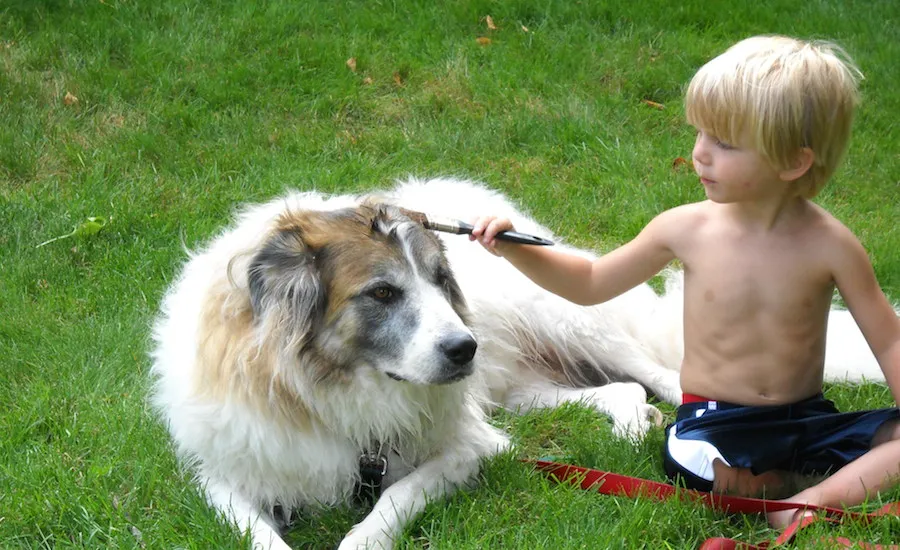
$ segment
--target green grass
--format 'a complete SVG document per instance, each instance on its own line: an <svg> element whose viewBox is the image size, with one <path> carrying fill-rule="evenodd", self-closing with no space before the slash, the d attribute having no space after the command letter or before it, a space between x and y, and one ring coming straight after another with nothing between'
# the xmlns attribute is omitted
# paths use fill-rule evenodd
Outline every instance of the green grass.
<svg viewBox="0 0 900 550"><path fill-rule="evenodd" d="M548 226L574 244L604 251L631 238L656 212L703 196L692 173L672 168L673 159L690 155L692 132L683 122L680 93L699 65L740 38L763 32L836 39L850 51L867 77L850 157L819 200L856 232L869 252L887 295L900 299L900 233L894 201L900 180L900 71L900 5L892 0L619 2L554 0L427 2L407 1L339 2L279 0L257 3L217 0L7 0L0 9L0 548L246 548L249 544L217 520L174 458L165 431L148 409L148 329L163 292L184 259L183 245L196 246L222 227L237 204L267 199L292 186L342 192L384 187L400 176L449 174L477 178L507 193ZM557 411L495 418L520 443L516 454L487 463L478 486L432 506L405 533L399 548L692 548L708 536L724 535L754 541L774 535L758 517L726 516L691 506L598 496L551 484L515 459L553 454L603 469L661 479L659 429L637 447L612 437L607 420L576 406ZM365 511L345 509L305 516L289 536L299 548L331 548ZM891 405L884 387L835 387L828 392L844 409ZM847 536L885 541L900 539L896 519L870 526L848 525L837 531ZM68 232L91 215L109 218L108 226L93 238L40 243ZM805 535L799 546L812 547L822 530ZM487 29L487 14L499 28ZM345 62L355 57L356 73Z"/></svg>

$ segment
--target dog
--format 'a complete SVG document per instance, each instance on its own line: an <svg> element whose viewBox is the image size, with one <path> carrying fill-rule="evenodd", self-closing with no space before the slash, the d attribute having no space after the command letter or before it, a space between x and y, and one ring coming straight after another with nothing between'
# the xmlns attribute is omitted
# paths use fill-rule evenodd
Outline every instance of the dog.
<svg viewBox="0 0 900 550"><path fill-rule="evenodd" d="M568 246L501 195L479 183L451 178L424 180L410 179L379 193L328 196L317 192L292 192L270 202L246 208L228 228L190 258L166 294L153 331L152 404L167 425L179 456L192 468L211 505L241 529L249 530L255 548L287 549L278 530L294 511L337 505L352 499L360 488L383 488L370 513L342 539L339 549L392 548L394 540L430 499L440 499L475 479L481 461L509 448L509 436L489 424L488 414L498 406L520 412L572 402L585 404L610 417L614 432L624 437L639 438L663 417L647 399L648 391L662 401L679 404L678 368L681 358L680 275L670 272L663 296L644 284L604 304L583 308L541 289L504 261L463 237L431 232L405 214L403 208L463 220L487 213L510 217L518 230L556 241L556 246L590 258L591 253Z"/></svg>

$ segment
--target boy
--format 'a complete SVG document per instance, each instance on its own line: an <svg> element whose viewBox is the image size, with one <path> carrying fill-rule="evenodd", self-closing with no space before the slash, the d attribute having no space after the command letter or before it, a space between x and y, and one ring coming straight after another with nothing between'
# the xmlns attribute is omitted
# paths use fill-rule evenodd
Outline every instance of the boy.
<svg viewBox="0 0 900 550"><path fill-rule="evenodd" d="M896 403L900 397L900 321L879 286L864 248L847 228L811 200L835 171L845 153L856 103L858 71L835 45L774 36L745 39L702 67L692 80L686 93L686 120L698 130L692 160L708 200L673 208L657 216L630 242L592 262L554 250L495 241L497 232L514 229L508 220L485 217L475 223L471 238L512 263L540 286L584 306L604 302L649 279L676 257L684 266L684 355L680 377L684 398L675 423L667 428L665 456L667 475L684 479L688 487L749 495L785 491L792 473L833 475L787 499L793 502L830 506L854 505L893 483L900 472L900 416L896 408L842 415L822 395L826 323L834 289L839 291L880 364ZM796 512L790 510L768 515L771 525L784 528Z"/></svg>

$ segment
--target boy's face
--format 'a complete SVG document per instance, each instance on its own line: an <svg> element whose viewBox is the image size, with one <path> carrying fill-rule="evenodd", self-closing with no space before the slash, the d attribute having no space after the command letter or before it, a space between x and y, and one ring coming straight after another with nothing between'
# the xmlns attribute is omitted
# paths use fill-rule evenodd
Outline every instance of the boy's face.
<svg viewBox="0 0 900 550"><path fill-rule="evenodd" d="M692 155L694 167L703 185L708 199L719 203L750 202L763 200L784 194L789 184L781 179L779 172L773 168L769 162L753 149L744 145L726 143L699 128Z"/></svg>

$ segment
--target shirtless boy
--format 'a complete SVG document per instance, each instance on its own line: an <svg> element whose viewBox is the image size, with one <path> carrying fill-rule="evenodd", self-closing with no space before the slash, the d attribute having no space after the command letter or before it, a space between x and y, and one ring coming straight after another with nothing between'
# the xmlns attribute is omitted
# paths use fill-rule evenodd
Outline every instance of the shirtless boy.
<svg viewBox="0 0 900 550"><path fill-rule="evenodd" d="M840 414L822 395L826 323L835 287L839 291L880 364L896 403L900 398L900 321L879 286L864 248L847 228L811 200L834 173L846 151L857 98L858 72L838 47L827 43L766 36L745 39L705 65L693 78L686 93L686 120L698 130L691 158L708 200L667 210L651 221L632 241L592 261L554 250L494 240L497 232L514 229L508 220L486 217L477 220L471 238L506 259L541 286L573 302L586 305L604 302L651 278L675 258L684 265L684 355L680 379L685 398L674 424L667 428L665 456L667 475L683 479L687 487L749 495L790 496L789 473L831 475L786 499L792 502L841 507L859 504L879 490L894 484L900 471L900 415L896 408ZM785 527L796 512L790 510L767 517L774 526Z"/></svg>

